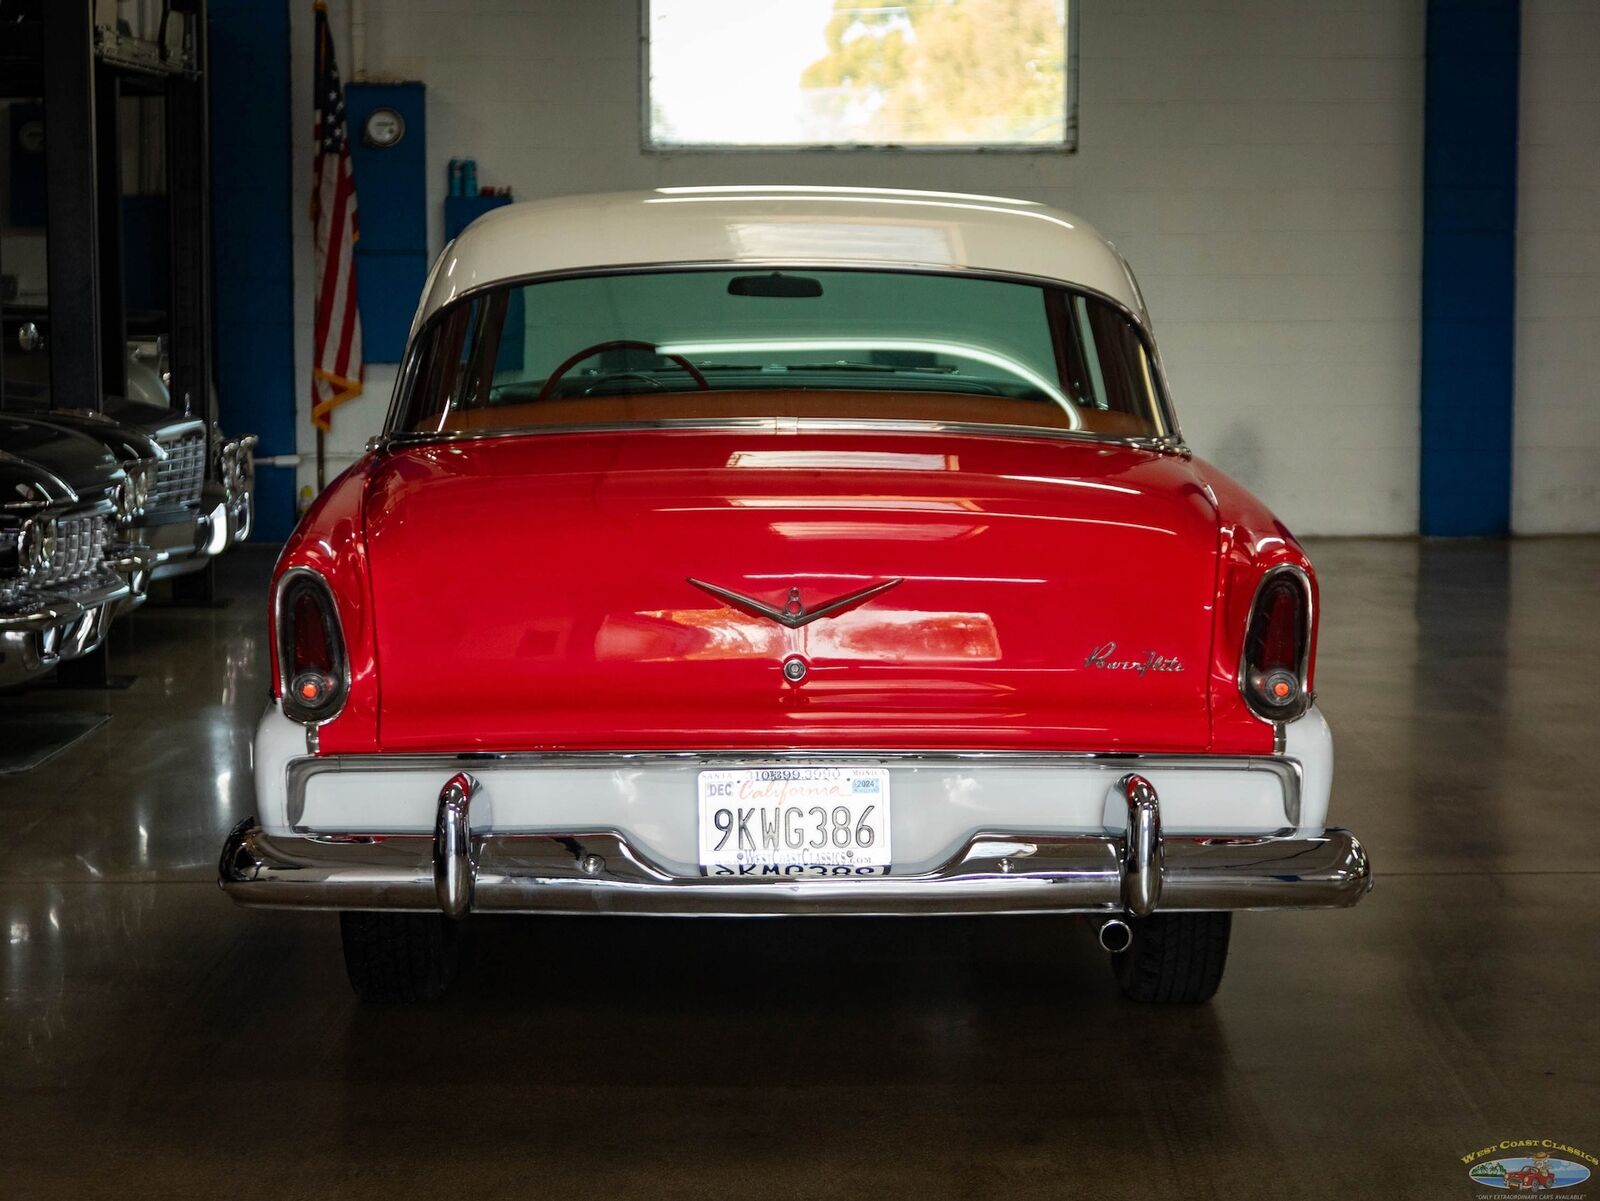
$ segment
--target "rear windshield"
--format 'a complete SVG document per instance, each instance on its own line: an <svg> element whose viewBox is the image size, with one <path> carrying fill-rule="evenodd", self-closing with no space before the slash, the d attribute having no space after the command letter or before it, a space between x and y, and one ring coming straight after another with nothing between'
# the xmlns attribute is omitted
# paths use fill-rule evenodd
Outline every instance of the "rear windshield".
<svg viewBox="0 0 1600 1201"><path fill-rule="evenodd" d="M508 432L556 427L751 419L953 423L1027 427L1114 438L1147 438L1165 435L1154 367L1143 341L1124 312L1106 301L1063 288L949 275L866 271L785 269L781 271L671 270L558 279L487 289L442 311L420 333L390 432Z"/></svg>

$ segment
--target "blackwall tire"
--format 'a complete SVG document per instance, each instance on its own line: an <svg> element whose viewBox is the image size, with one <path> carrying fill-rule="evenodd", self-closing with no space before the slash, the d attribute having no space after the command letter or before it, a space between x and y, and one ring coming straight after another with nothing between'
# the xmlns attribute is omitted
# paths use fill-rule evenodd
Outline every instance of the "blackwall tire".
<svg viewBox="0 0 1600 1201"><path fill-rule="evenodd" d="M1137 1002L1161 1004L1197 1004L1210 1000L1218 989L1226 966L1231 930L1231 912L1202 912L1158 915L1132 921L1133 940L1128 950L1111 956L1111 966L1124 996Z"/></svg>
<svg viewBox="0 0 1600 1201"><path fill-rule="evenodd" d="M434 1001L443 995L457 974L459 924L437 914L345 912L340 915L345 964L352 988L363 1002L378 1004L404 1004Z"/></svg>

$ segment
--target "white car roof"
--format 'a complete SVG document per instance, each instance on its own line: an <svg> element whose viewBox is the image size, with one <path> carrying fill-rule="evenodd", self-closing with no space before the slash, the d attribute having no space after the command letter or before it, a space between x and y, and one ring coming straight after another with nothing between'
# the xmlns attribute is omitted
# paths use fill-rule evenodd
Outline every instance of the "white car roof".
<svg viewBox="0 0 1600 1201"><path fill-rule="evenodd" d="M679 264L862 266L987 272L1049 278L1103 293L1145 320L1143 301L1123 259L1100 234L1074 215L1030 201L960 193L794 185L665 187L650 191L576 196L507 205L475 220L443 252L430 275L417 315L417 323L456 297L498 281L549 273Z"/></svg>

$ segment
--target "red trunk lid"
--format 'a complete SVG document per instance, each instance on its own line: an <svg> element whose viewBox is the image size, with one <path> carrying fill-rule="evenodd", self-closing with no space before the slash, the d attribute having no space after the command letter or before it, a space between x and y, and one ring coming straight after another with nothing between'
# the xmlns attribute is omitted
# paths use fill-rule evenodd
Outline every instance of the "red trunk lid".
<svg viewBox="0 0 1600 1201"><path fill-rule="evenodd" d="M381 694L380 741L385 750L534 749L949 749L1204 750L1209 738L1207 679L1217 546L1216 515L1185 459L1109 444L1020 437L760 430L552 434L439 444L398 452L374 469L367 515ZM903 581L849 609L792 630L689 584L690 576L782 610L794 597L808 610L883 581ZM783 661L800 655L809 670L800 684L785 681Z"/></svg>

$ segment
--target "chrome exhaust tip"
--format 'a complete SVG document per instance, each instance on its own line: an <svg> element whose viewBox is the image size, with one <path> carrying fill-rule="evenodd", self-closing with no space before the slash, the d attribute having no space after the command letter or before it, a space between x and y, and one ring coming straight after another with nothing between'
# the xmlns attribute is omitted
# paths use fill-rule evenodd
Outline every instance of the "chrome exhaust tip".
<svg viewBox="0 0 1600 1201"><path fill-rule="evenodd" d="M1132 941L1132 931L1127 922L1119 918L1111 918L1103 922L1098 928L1097 935L1101 947L1109 953L1116 954L1128 950Z"/></svg>

